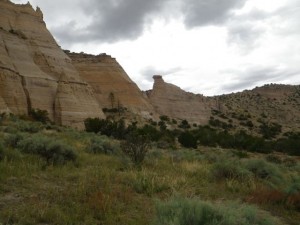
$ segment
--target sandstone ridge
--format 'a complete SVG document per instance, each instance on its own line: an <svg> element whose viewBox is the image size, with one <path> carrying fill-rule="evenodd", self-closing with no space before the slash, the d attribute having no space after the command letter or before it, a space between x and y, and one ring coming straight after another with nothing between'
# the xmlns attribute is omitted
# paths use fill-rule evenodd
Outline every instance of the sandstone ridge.
<svg viewBox="0 0 300 225"><path fill-rule="evenodd" d="M82 127L84 119L88 117L99 117L104 118L104 114L101 110L91 87L81 79L78 72L72 64L71 60L60 48L48 30L43 20L43 14L38 7L35 11L30 4L20 5L12 3L9 1L0 0L0 97L0 111L18 114L26 114L32 109L37 108L48 111L50 118L60 124L65 125L70 125L76 127Z"/></svg>

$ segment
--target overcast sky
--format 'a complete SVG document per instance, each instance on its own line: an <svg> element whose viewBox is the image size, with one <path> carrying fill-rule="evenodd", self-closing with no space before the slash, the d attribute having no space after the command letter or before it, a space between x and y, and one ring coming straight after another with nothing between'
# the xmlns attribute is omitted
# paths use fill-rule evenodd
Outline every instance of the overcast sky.
<svg viewBox="0 0 300 225"><path fill-rule="evenodd" d="M151 89L153 84L152 77L155 73L163 75L165 81L175 84L185 90L206 95L214 95L235 92L269 83L300 84L300 0L294 0L83 0L29 0L33 6L38 6L42 9L47 26L63 49L94 54L106 53L115 57L133 80L143 90ZM16 3L26 3L28 0L12 0Z"/></svg>

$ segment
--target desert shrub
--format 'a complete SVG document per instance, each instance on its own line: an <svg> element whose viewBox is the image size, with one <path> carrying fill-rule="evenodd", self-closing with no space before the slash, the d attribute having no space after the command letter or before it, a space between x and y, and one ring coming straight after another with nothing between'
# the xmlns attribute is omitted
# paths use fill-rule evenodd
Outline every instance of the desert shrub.
<svg viewBox="0 0 300 225"><path fill-rule="evenodd" d="M178 140L180 144L184 147L189 148L197 148L197 139L191 132L187 131L185 132L183 132L179 135Z"/></svg>
<svg viewBox="0 0 300 225"><path fill-rule="evenodd" d="M77 157L73 149L68 145L60 141L55 140L44 136L39 135L35 135L24 139L19 142L17 146L20 151L24 153L38 155L45 159L48 165L51 164L64 164L68 161L75 161L76 157Z"/></svg>
<svg viewBox="0 0 300 225"><path fill-rule="evenodd" d="M131 132L127 137L126 140L121 142L121 148L124 154L128 156L134 164L138 166L141 165L144 160L149 148L150 148L150 142L149 142L147 137L145 136L139 135L135 132Z"/></svg>
<svg viewBox="0 0 300 225"><path fill-rule="evenodd" d="M201 225L220 225L218 224L227 225L248 225L252 224L259 225L272 225L279 224L276 219L267 214L261 212L253 206L242 204L235 203L211 204L211 203L194 199L173 199L167 202L158 202L156 206L156 218L153 224L156 225Z"/></svg>
<svg viewBox="0 0 300 225"><path fill-rule="evenodd" d="M106 138L96 137L92 137L89 144L87 147L87 152L93 153L96 154L116 154L119 150L118 146L107 139Z"/></svg>
<svg viewBox="0 0 300 225"><path fill-rule="evenodd" d="M29 122L21 120L17 122L16 126L19 131L24 132L32 133L36 133L40 131L44 128L43 124L39 122Z"/></svg>
<svg viewBox="0 0 300 225"><path fill-rule="evenodd" d="M5 140L5 145L8 147L16 148L18 145L18 143L24 139L24 134L18 132L14 134L8 134L10 135L6 136L4 142Z"/></svg>
<svg viewBox="0 0 300 225"><path fill-rule="evenodd" d="M243 181L244 180L251 178L252 174L246 169L242 167L242 165L237 161L227 160L223 160L214 164L213 167L212 172L215 178L220 179L235 179Z"/></svg>
<svg viewBox="0 0 300 225"><path fill-rule="evenodd" d="M12 126L8 126L3 129L3 130L5 133L14 134L18 132L19 131L16 127Z"/></svg>
<svg viewBox="0 0 300 225"><path fill-rule="evenodd" d="M248 159L245 163L244 165L246 169L247 169L255 175L255 177L262 179L268 180L275 184L279 184L283 180L283 176L282 174L277 166L262 159Z"/></svg>

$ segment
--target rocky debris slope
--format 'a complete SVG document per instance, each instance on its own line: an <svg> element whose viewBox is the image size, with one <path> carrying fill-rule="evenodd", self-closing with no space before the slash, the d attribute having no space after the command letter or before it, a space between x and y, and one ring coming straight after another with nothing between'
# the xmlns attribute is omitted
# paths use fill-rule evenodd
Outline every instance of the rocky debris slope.
<svg viewBox="0 0 300 225"><path fill-rule="evenodd" d="M237 126L245 125L248 120L254 125L249 128L255 132L255 127L258 127L262 124L280 124L282 127L282 132L299 131L300 129L300 85L288 85L270 84L255 88L252 90L246 90L242 92L219 96L217 97L223 106L222 111L223 116L235 122Z"/></svg>
<svg viewBox="0 0 300 225"><path fill-rule="evenodd" d="M50 118L63 125L70 125L74 127L82 127L84 119L88 117L99 117L104 118L104 114L101 110L92 90L89 85L80 78L79 74L72 64L70 58L63 52L47 29L43 19L43 14L38 7L35 11L30 4L22 5L15 4L5 0L0 0L0 107L0 112L9 112L17 114L26 114L32 109L37 108L48 111Z"/></svg>

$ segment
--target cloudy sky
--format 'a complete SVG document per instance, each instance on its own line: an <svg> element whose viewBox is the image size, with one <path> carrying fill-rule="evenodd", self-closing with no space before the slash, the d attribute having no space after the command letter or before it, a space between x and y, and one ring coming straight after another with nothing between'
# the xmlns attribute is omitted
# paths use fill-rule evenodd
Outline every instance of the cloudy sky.
<svg viewBox="0 0 300 225"><path fill-rule="evenodd" d="M96 54L104 52L116 58L130 76L143 91L152 88L152 75L157 74L163 75L165 81L175 84L185 90L206 95L214 95L235 92L269 83L300 84L300 0L294 0L83 0L29 0L33 6L38 6L42 9L47 26L63 49L68 49L72 51ZM26 3L28 0L12 0L16 3Z"/></svg>

